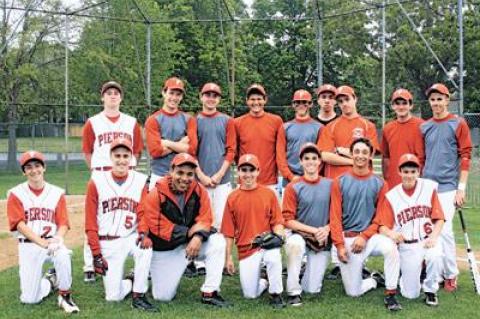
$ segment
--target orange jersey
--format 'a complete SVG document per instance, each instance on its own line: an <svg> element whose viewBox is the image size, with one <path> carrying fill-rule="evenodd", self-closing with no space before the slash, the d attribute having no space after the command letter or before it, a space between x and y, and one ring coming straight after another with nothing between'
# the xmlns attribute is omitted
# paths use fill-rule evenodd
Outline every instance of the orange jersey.
<svg viewBox="0 0 480 319"><path fill-rule="evenodd" d="M392 121L386 124L383 130L381 149L383 158L388 160L388 170L384 172L384 177L390 187L393 187L401 183L401 179L398 173L398 162L400 157L404 154L408 153L416 155L420 161L421 167L423 167L425 158L423 137L420 130L420 126L424 121L417 117L413 117L406 122L402 123L397 120Z"/></svg>
<svg viewBox="0 0 480 319"><path fill-rule="evenodd" d="M260 173L258 177L258 183L266 185L272 185L277 183L277 179L276 146L278 137L282 128L283 123L281 117L267 112L265 112L261 117L254 117L248 113L240 117L235 119L235 127L237 135L237 146L239 151L237 153L239 157L245 154L253 154L258 157L260 165Z"/></svg>
<svg viewBox="0 0 480 319"><path fill-rule="evenodd" d="M350 119L342 115L334 121L329 124L322 130L318 146L322 151L335 152L335 147L342 147L349 148L354 140L362 137L367 138L370 140L376 151L380 151L377 135L376 128L374 124L368 120L360 116ZM348 171L352 166L343 166L326 164L325 169L325 177L335 178Z"/></svg>
<svg viewBox="0 0 480 319"><path fill-rule="evenodd" d="M247 190L239 188L229 194L225 208L222 222L221 231L226 237L234 238L238 251L239 259L243 259L251 255L260 248L251 249L251 243L256 236L265 232L270 232L276 226L284 223L281 210L276 196L272 190L265 186L259 185L255 189Z"/></svg>

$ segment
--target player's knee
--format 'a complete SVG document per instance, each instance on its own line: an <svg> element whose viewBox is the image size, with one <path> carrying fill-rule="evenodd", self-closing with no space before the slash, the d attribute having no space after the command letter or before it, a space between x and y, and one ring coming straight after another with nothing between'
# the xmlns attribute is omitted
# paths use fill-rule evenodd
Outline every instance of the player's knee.
<svg viewBox="0 0 480 319"><path fill-rule="evenodd" d="M226 247L226 241L224 237L220 234L214 234L210 236L208 240L208 244L211 245L212 250L219 251L225 251Z"/></svg>
<svg viewBox="0 0 480 319"><path fill-rule="evenodd" d="M401 294L404 298L411 299L415 299L419 297L420 295L420 289L416 290L412 289L403 289L401 290Z"/></svg>
<svg viewBox="0 0 480 319"><path fill-rule="evenodd" d="M42 300L42 299L37 297L33 294L29 293L25 294L23 292L20 298L21 303L26 304L37 304L41 302Z"/></svg>
<svg viewBox="0 0 480 319"><path fill-rule="evenodd" d="M285 247L286 252L288 256L294 256L303 255L304 251L304 246L305 244L303 239L299 236L294 235L290 237L287 240Z"/></svg>

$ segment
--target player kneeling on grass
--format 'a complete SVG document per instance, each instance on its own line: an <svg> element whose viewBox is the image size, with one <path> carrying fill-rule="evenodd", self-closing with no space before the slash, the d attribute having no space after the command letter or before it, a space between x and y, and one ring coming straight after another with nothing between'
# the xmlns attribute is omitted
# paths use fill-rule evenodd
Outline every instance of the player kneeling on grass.
<svg viewBox="0 0 480 319"><path fill-rule="evenodd" d="M70 313L79 312L79 308L73 302L70 291L72 280L71 251L64 246L63 239L69 228L69 224L65 197L63 190L46 182L43 176L46 170L44 154L34 151L29 151L21 155L20 164L27 181L9 190L7 194L7 214L11 231L15 233L19 243L19 271L21 294L20 299L22 303L29 304L39 303L53 290L59 290L58 304L65 312ZM47 273L42 279L42 267L47 260L54 263L54 271Z"/></svg>
<svg viewBox="0 0 480 319"><path fill-rule="evenodd" d="M235 240L238 252L240 280L244 298L257 298L268 288L271 298L271 303L274 308L283 308L285 304L281 296L283 290L281 253L280 249L284 242L283 235L284 231L281 210L275 193L269 187L257 184L257 180L260 170L258 158L252 154L245 154L240 157L238 164L238 174L240 186L228 196L223 218L221 231L225 236L227 241L226 264L228 273L233 274L235 270L232 254L233 241ZM267 276L261 275L261 269L262 261L266 267Z"/></svg>
<svg viewBox="0 0 480 319"><path fill-rule="evenodd" d="M156 183L155 188L147 195L145 203L147 222L150 231L149 235L153 243L153 254L151 267L152 287L152 293L155 300L170 301L175 297L180 281L189 261L194 259L205 260L206 270L205 282L201 288L203 303L221 307L230 306L219 294L225 258L225 238L212 228L213 218L210 202L206 189L195 180L195 171L197 167L197 161L190 155L186 153L180 153L173 158L169 174Z"/></svg>
<svg viewBox="0 0 480 319"><path fill-rule="evenodd" d="M387 308L393 312L402 308L395 297L399 274L400 263L398 250L394 242L388 237L378 234L378 225L373 222L378 213L377 207L383 201L388 188L385 181L373 173L370 168L370 163L375 149L367 138L359 138L352 143L350 149L353 161L353 169L339 176L333 183L330 211L330 224L332 241L336 245L344 287L347 295L354 297L360 296L381 284L386 286L384 302ZM380 256L384 256L384 268L385 280L377 273L373 273L370 278L362 279L362 267L365 260L370 256Z"/></svg>
<svg viewBox="0 0 480 319"><path fill-rule="evenodd" d="M320 293L322 286L324 274L330 259L330 250L331 246L329 238L330 229L328 224L329 220L330 199L332 180L320 177L319 172L321 165L321 153L315 144L307 143L300 149L300 163L304 173L301 178L287 185L283 199L283 215L287 229L287 236L286 245L288 277L287 281L288 303L293 306L298 306L302 304L301 295L303 289L308 293ZM300 285L300 273L303 257L307 252L307 261L304 275Z"/></svg>
<svg viewBox="0 0 480 319"><path fill-rule="evenodd" d="M105 289L105 297L107 301L121 301L132 291L132 308L155 312L157 310L147 299L145 294L148 289L148 277L152 255L152 244L147 235L148 229L144 221L144 211L140 201L147 193L145 185L148 176L129 169L132 159L132 144L129 139L121 138L113 141L110 147L110 156L112 163L112 170L103 172L93 175L87 186L87 193L85 203L85 227L89 245L93 254L93 263L96 273L102 275ZM124 264L129 255L133 256L135 265L133 278L124 278Z"/></svg>
<svg viewBox="0 0 480 319"><path fill-rule="evenodd" d="M419 178L420 172L420 161L414 154L405 154L400 157L398 167L402 182L387 193L386 198L381 207L382 212L380 215L383 220L379 220L380 232L397 242L400 255L400 268L401 272L400 287L402 296L411 299L419 297L421 289L420 276L423 262L426 262L426 278L423 283L423 290L426 296L425 301L428 306L438 306L437 294L442 268L442 245L439 238L444 222L444 216L437 193L437 183L427 179Z"/></svg>

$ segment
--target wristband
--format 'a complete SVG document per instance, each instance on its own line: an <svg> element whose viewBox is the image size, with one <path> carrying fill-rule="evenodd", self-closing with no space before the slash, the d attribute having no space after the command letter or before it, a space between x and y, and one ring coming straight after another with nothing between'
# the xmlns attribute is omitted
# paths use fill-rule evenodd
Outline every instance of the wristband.
<svg viewBox="0 0 480 319"><path fill-rule="evenodd" d="M457 189L463 191L467 190L466 189L466 183L459 183Z"/></svg>

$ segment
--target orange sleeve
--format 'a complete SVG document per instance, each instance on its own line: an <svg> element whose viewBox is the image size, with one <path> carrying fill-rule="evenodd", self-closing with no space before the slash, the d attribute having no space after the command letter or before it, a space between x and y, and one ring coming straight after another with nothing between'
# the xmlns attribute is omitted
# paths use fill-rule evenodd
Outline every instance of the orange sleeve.
<svg viewBox="0 0 480 319"><path fill-rule="evenodd" d="M98 227L97 221L98 199L98 192L93 180L90 180L87 185L87 191L85 201L85 229L89 246L92 251L93 256L100 254L101 250L99 242Z"/></svg>
<svg viewBox="0 0 480 319"><path fill-rule="evenodd" d="M373 223L374 223L379 226L384 226L390 229L393 229L395 221L394 220L394 214L393 209L389 201L385 196L383 201L382 201L377 209L377 212L374 218Z"/></svg>
<svg viewBox="0 0 480 319"><path fill-rule="evenodd" d="M461 119L456 131L456 135L458 143L458 152L460 159L460 171L469 171L470 167L472 149L472 145L470 133L470 129L464 119Z"/></svg>
<svg viewBox="0 0 480 319"><path fill-rule="evenodd" d="M333 134L333 124L336 122L333 122L329 124L322 130L318 144L318 148L322 151L333 152L335 148L335 144Z"/></svg>
<svg viewBox="0 0 480 319"><path fill-rule="evenodd" d="M293 179L294 175L291 171L288 166L287 155L287 151L286 149L287 147L285 130L282 124L282 126L277 137L276 146L276 159L278 168L282 176L290 181Z"/></svg>
<svg viewBox="0 0 480 319"><path fill-rule="evenodd" d="M234 161L235 156L237 147L236 142L237 144L237 139L235 127L233 118L229 118L226 129L226 151L225 160L231 163Z"/></svg>
<svg viewBox="0 0 480 319"><path fill-rule="evenodd" d="M9 223L9 227L10 231L16 231L18 223L22 221L25 222L25 214L23 205L21 201L12 193L10 193L7 200L7 215Z"/></svg>
<svg viewBox="0 0 480 319"><path fill-rule="evenodd" d="M161 239L169 241L171 237L175 224L171 222L168 218L163 215L160 210L160 197L159 192L156 187L155 189L149 192L145 198L143 202L144 212L145 210L144 216L145 222L148 226L150 232Z"/></svg>
<svg viewBox="0 0 480 319"><path fill-rule="evenodd" d="M378 142L378 138L376 129L375 125L371 122L369 120L368 125L367 134L366 134L368 139L370 140L374 148L377 152L377 153L381 153L381 150Z"/></svg>
<svg viewBox="0 0 480 319"><path fill-rule="evenodd" d="M290 183L286 186L283 197L282 212L285 222L296 219L297 204L297 200L295 191L292 183Z"/></svg>
<svg viewBox="0 0 480 319"><path fill-rule="evenodd" d="M69 219L68 217L66 200L65 195L62 194L56 207L55 212L55 222L57 226L58 227L63 226L67 226L69 230L70 228Z"/></svg>
<svg viewBox="0 0 480 319"><path fill-rule="evenodd" d="M200 198L200 208L199 213L195 220L196 224L200 224L205 227L209 229L212 226L213 222L213 216L211 206L210 199L207 192L205 188L198 184L196 188L198 194Z"/></svg>
<svg viewBox="0 0 480 319"><path fill-rule="evenodd" d="M381 189L377 198L375 215L370 225L366 230L361 233L361 236L366 240L367 240L371 237L378 232L379 225L374 222L374 221L376 217L379 212L379 207L381 207L381 204L386 200L385 196L388 191L388 185L386 181L384 181L384 183Z"/></svg>
<svg viewBox="0 0 480 319"><path fill-rule="evenodd" d="M196 156L196 154L198 146L197 125L196 120L194 117L190 117L187 123L187 135L189 139L189 144L188 153L193 156Z"/></svg>
<svg viewBox="0 0 480 319"><path fill-rule="evenodd" d="M90 120L87 120L82 130L82 150L85 156L89 155L93 153L95 139L95 135Z"/></svg>
<svg viewBox="0 0 480 319"><path fill-rule="evenodd" d="M141 198L139 205L137 207L137 212L136 210L137 217L137 221L138 225L137 230L138 233L144 233L148 232L148 226L145 220L144 200L148 193L147 189L145 186L142 191Z"/></svg>
<svg viewBox="0 0 480 319"><path fill-rule="evenodd" d="M415 153L420 162L420 166L421 170L420 171L422 172L425 162L425 145L422 133L421 132L420 126L424 121L420 119L419 120L415 136L415 141L414 145Z"/></svg>
<svg viewBox="0 0 480 319"><path fill-rule="evenodd" d="M149 116L145 123L145 132L146 142L149 154L154 158L161 157L164 151L164 149L161 142L162 138L157 120L156 119L156 113L152 114L154 115Z"/></svg>
<svg viewBox="0 0 480 319"><path fill-rule="evenodd" d="M331 193L330 216L330 225L331 237L333 242L335 246L339 249L344 247L343 227L342 216L342 197L338 180L334 180L332 187Z"/></svg>
<svg viewBox="0 0 480 319"><path fill-rule="evenodd" d="M432 197L431 202L432 206L431 219L434 220L445 220L445 218L443 210L438 197L437 191L435 191L432 193Z"/></svg>
<svg viewBox="0 0 480 319"><path fill-rule="evenodd" d="M271 205L271 210L270 227L272 228L278 225L283 225L284 221L282 213L277 197L273 191L271 191L270 201Z"/></svg>
<svg viewBox="0 0 480 319"><path fill-rule="evenodd" d="M234 238L235 236L235 226L233 214L233 211L231 207L231 202L228 198L225 206L224 211L221 228L221 232L225 237Z"/></svg>
<svg viewBox="0 0 480 319"><path fill-rule="evenodd" d="M388 140L387 142L386 134L386 130L384 129L382 133L381 150L383 159L384 158L390 158L389 149Z"/></svg>
<svg viewBox="0 0 480 319"><path fill-rule="evenodd" d="M137 121L137 123L135 125L133 135L133 154L136 156L140 157L144 147L143 139L142 135L142 131L140 126Z"/></svg>

